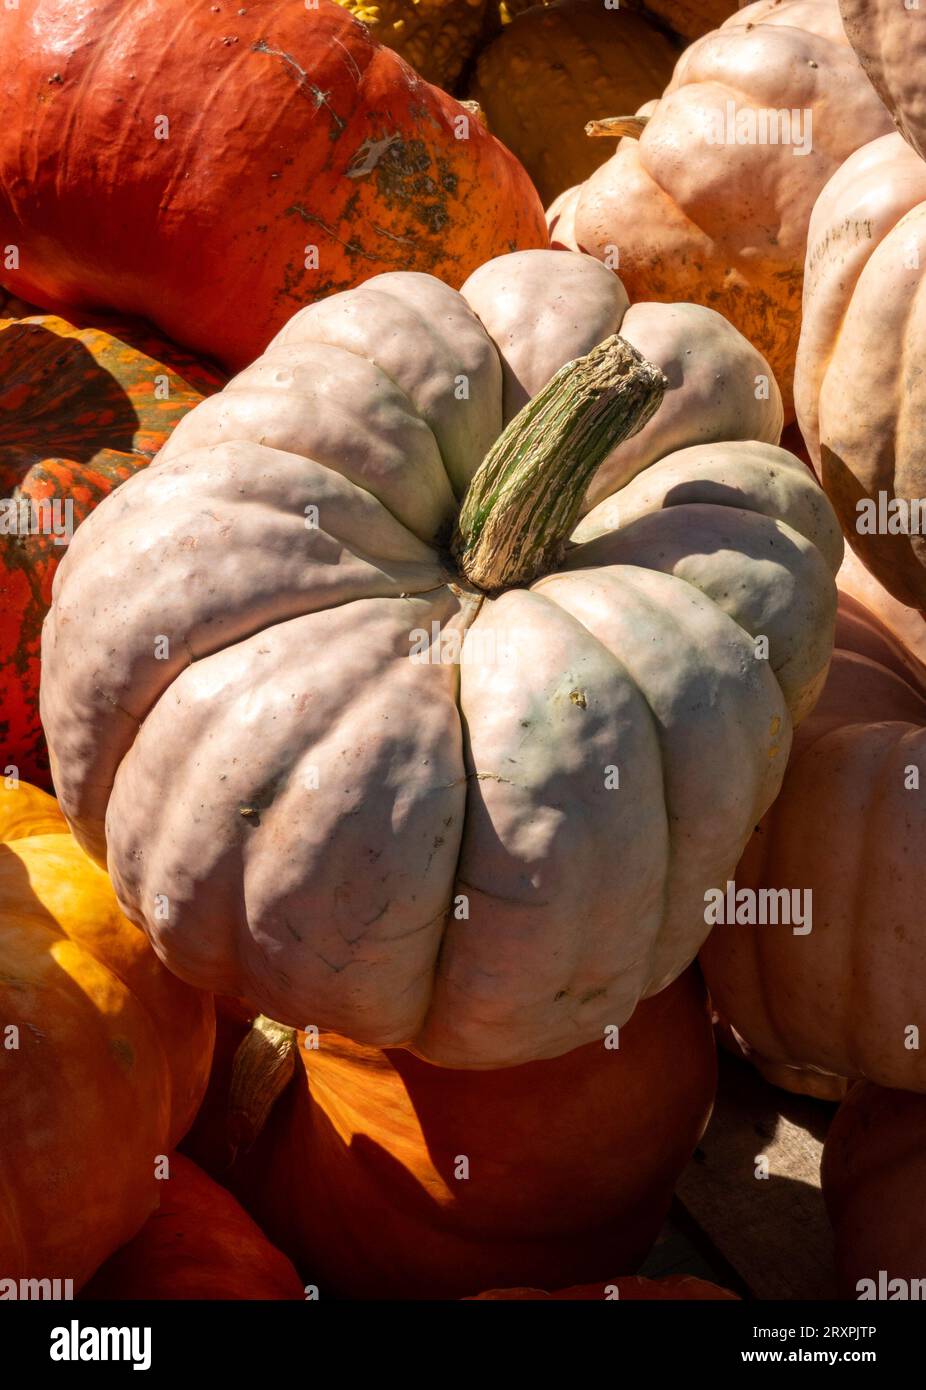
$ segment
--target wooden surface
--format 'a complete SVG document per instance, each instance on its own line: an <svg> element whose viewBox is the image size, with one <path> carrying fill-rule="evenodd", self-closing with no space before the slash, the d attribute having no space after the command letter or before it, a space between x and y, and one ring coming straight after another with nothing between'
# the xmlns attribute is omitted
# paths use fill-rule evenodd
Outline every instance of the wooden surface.
<svg viewBox="0 0 926 1390"><path fill-rule="evenodd" d="M717 1101L712 1120L698 1150L678 1183L676 1201L660 1238L641 1272L654 1277L671 1273L692 1273L715 1281L744 1296L760 1299L821 1299L835 1297L831 1255L831 1235L819 1187L819 1166L822 1142L836 1106L787 1093L767 1083L747 1064L722 1053ZM767 1159L769 1177L757 1177L758 1157Z"/></svg>

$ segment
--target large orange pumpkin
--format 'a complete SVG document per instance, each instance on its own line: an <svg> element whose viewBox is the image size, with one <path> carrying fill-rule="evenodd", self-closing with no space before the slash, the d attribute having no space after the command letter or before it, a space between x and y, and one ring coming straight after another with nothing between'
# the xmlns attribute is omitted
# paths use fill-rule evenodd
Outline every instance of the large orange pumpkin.
<svg viewBox="0 0 926 1390"><path fill-rule="evenodd" d="M788 925L716 925L702 950L701 959L713 1001L769 1078L792 1089L833 1096L840 1088L804 1072L874 1080L885 1085L926 1092L926 1056L910 1026L926 1031L922 982L926 963L926 926L924 922L926 809L926 723L926 666L901 640L906 633L923 653L926 625L918 614L902 607L860 573L856 561L837 577L840 592L835 652L828 680L815 710L797 731L782 791L754 835L734 877L737 890L811 890L811 932L795 934Z"/></svg>
<svg viewBox="0 0 926 1390"><path fill-rule="evenodd" d="M712 1283L693 1276L669 1276L658 1280L635 1276L624 1276L607 1282L576 1286L554 1292L525 1288L494 1289L479 1294L473 1301L520 1301L539 1300L562 1301L682 1301L686 1300L705 1301L738 1300L736 1295Z"/></svg>
<svg viewBox="0 0 926 1390"><path fill-rule="evenodd" d="M618 271L632 300L696 301L719 310L765 355L773 368L789 413L794 362L800 329L801 287L808 225L815 198L824 184L854 148L890 130L890 117L863 75L842 29L837 0L758 0L685 50L660 101L640 109L649 119L639 138L624 138L612 158L550 210L554 238L573 249L578 245ZM780 111L788 112L788 143L772 143L771 136L786 134ZM589 118L628 114L589 109Z"/></svg>
<svg viewBox="0 0 926 1390"><path fill-rule="evenodd" d="M52 581L71 532L111 489L150 462L186 411L224 384L219 371L163 341L143 324L123 322L81 326L9 301L0 307L0 424L0 582L0 738L4 766L14 765L21 777L50 789L48 758L38 710L41 626L51 601Z"/></svg>
<svg viewBox="0 0 926 1390"><path fill-rule="evenodd" d="M75 7L72 0L25 0L3 15L4 60L0 88L0 251L9 247L0 276L7 287L45 307L109 307L148 318L171 338L238 369L252 360L296 309L389 269L429 271L458 286L474 268L499 252L547 244L542 208L523 168L460 104L423 80L344 9L323 0L310 7L291 0L134 0L105 0Z"/></svg>
<svg viewBox="0 0 926 1390"><path fill-rule="evenodd" d="M172 1154L169 1160L170 1176L159 1182L160 1205L135 1237L107 1260L82 1292L85 1299L122 1300L176 1299L273 1300L304 1298L304 1286L291 1262L274 1247L233 1197L182 1154Z"/></svg>
<svg viewBox="0 0 926 1390"><path fill-rule="evenodd" d="M142 934L120 914L108 877L86 858L69 833L53 799L34 787L0 784L0 1277L11 1279L72 1279L76 1290L116 1248L134 1236L158 1203L155 1161L174 1146L190 1126L206 1087L214 1034L212 998L181 983L161 966Z"/></svg>
<svg viewBox="0 0 926 1390"><path fill-rule="evenodd" d="M314 1051L300 1034L295 1073L251 1151L227 1167L229 1059L247 1026L220 1014L220 1043L209 1096L187 1146L191 1155L231 1186L273 1240L290 1255L319 1292L371 1298L459 1297L493 1287L528 1285L555 1288L631 1271L642 1261L663 1222L677 1176L690 1157L711 1113L716 1063L706 997L700 978L691 970L660 994L640 1005L611 1048L604 1038L556 1059L490 1072L436 1068L403 1050L378 1051L323 1032ZM274 1093L271 1075L280 1055L268 1046L269 1065L243 1069L259 1111ZM232 1139L252 1131L248 1105L232 1105Z"/></svg>
<svg viewBox="0 0 926 1390"><path fill-rule="evenodd" d="M861 1083L853 1087L837 1113L825 1141L821 1169L822 1189L835 1235L835 1261L839 1292L846 1298L910 1299L926 1297L926 1203L922 1197L926 1186L926 1096ZM919 1281L919 1292L910 1291L913 1280Z"/></svg>

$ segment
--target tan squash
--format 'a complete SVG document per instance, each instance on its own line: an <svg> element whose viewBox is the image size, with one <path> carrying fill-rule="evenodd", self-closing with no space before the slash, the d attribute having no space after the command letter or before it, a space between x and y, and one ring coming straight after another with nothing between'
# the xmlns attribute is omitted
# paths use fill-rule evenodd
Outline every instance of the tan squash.
<svg viewBox="0 0 926 1390"><path fill-rule="evenodd" d="M795 381L795 398L800 424L816 469L852 547L878 580L903 604L926 609L926 389L920 364L926 347L926 319L922 307L926 271L926 164L896 132L864 146L847 159L820 194L810 223L801 336Z"/></svg>
<svg viewBox="0 0 926 1390"><path fill-rule="evenodd" d="M706 885L727 876L780 783L794 725L814 706L829 659L842 538L827 500L807 467L776 445L782 412L766 362L719 316L697 305L628 304L619 280L592 257L536 250L485 264L459 292L428 276L386 276L299 313L261 359L184 419L153 466L124 485L78 529L59 574L43 641L42 711L62 802L87 850L108 863L121 901L180 977L251 1001L282 1023L326 1028L368 1045L407 1045L442 1065L494 1068L560 1055L621 1021L686 968L707 933L701 910Z"/></svg>
<svg viewBox="0 0 926 1390"><path fill-rule="evenodd" d="M867 1078L887 1086L926 1092L926 1051L916 1046L911 1025L926 1033L922 980L926 961L926 862L921 851L926 833L926 667L910 647L926 655L926 624L917 612L906 610L861 575L855 560L838 577L840 592L835 653L825 690L811 717L798 730L781 794L754 834L735 876L735 888L810 891L812 931L795 933L789 925L716 925L701 951L701 963L717 1010L744 1042L746 1050L770 1081L833 1100L845 1089L839 1078Z"/></svg>
<svg viewBox="0 0 926 1390"><path fill-rule="evenodd" d="M926 157L926 90L922 81L926 63L926 12L919 0L840 0L840 7L846 32L867 74L885 105L890 111L900 132L921 157Z"/></svg>
<svg viewBox="0 0 926 1390"><path fill-rule="evenodd" d="M802 278L808 228L815 198L852 150L891 129L890 117L863 74L843 30L836 0L758 0L684 51L659 102L640 111L649 118L638 139L624 137L614 155L554 210L573 230L565 245L577 245L617 270L633 299L694 300L720 310L767 356L781 388L788 417L792 411L792 380L800 327ZM613 109L587 110L590 119L631 114ZM770 143L771 134L790 137L788 143ZM788 112L788 131L776 113ZM562 227L552 232L562 242Z"/></svg>

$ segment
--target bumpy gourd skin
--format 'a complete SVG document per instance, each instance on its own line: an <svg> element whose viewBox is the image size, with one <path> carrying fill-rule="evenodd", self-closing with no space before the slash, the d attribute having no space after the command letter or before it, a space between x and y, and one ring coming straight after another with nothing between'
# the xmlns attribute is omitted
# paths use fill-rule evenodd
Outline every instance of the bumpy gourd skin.
<svg viewBox="0 0 926 1390"><path fill-rule="evenodd" d="M567 0L547 7L537 7L517 18L480 54L470 95L482 105L490 128L521 160L546 204L565 189L586 178L613 153L613 142L588 138L584 130L589 117L635 111L643 102L658 96L670 78L680 46L643 17L622 7L609 10L595 0Z"/></svg>
<svg viewBox="0 0 926 1390"><path fill-rule="evenodd" d="M695 300L719 310L766 355L778 380L790 416L794 361L800 329L801 287L808 224L816 195L842 162L858 146L890 130L890 118L870 84L866 83L843 31L836 0L758 0L685 50L660 101L640 110L651 117L639 140L624 138L613 156L569 197L576 245L612 264L619 252L619 272L632 299ZM738 112L791 109L801 113L801 133L809 117L813 137L809 154L794 154L794 145L762 143L709 143L710 122L718 113L727 121L727 102ZM600 111L589 116L623 115L627 112Z"/></svg>
<svg viewBox="0 0 926 1390"><path fill-rule="evenodd" d="M388 275L297 314L258 361L184 419L152 468L123 486L73 537L44 635L43 715L62 804L83 845L110 868L121 901L181 977L250 999L279 1021L323 1026L365 1043L414 1045L428 1059L456 1066L500 1066L557 1055L595 1037L681 973L705 936L703 891L732 871L750 831L779 789L793 721L812 705L828 666L842 541L834 515L806 466L779 448L781 402L764 359L716 314L692 305L628 305L621 282L592 257L541 250L499 258L476 271L459 294L430 276ZM563 570L488 600L449 574L441 550L460 496L503 424L562 367L620 328L671 381L664 408L603 463ZM412 632L427 634L428 661L410 661ZM768 638L769 660L756 659L756 635Z"/></svg>
<svg viewBox="0 0 926 1390"><path fill-rule="evenodd" d="M207 1086L214 1034L212 998L188 988L164 969L142 935L120 914L110 882L75 843L53 798L22 782L16 789L0 784L0 1019L6 1044L11 1025L19 1029L19 1047L0 1046L0 1277L70 1279L76 1290L117 1247L133 1236L158 1203L155 1157L169 1152L189 1128Z"/></svg>
<svg viewBox="0 0 926 1390"><path fill-rule="evenodd" d="M486 0L336 0L340 4L368 26L376 39L394 50L429 81L447 89L452 86L476 45L482 27Z"/></svg>
<svg viewBox="0 0 926 1390"><path fill-rule="evenodd" d="M889 512L869 531L857 504L862 501L906 504L919 503L926 494L926 430L922 368L926 331L922 290L926 265L926 163L894 132L857 150L826 185L815 206L809 230L803 319L795 380L795 400L801 429L817 472L855 552L893 596L903 604L926 610L926 540L914 510L907 513L909 534L885 529L898 524Z"/></svg>
<svg viewBox="0 0 926 1390"><path fill-rule="evenodd" d="M833 1076L868 1079L905 1090L926 1091L926 1056L906 1045L906 1026L921 1019L923 942L923 843L926 819L921 793L908 784L907 769L926 762L926 665L906 643L911 636L926 657L923 620L901 606L862 573L855 558L840 572L836 644L829 676L818 705L797 733L781 793L751 841L735 875L738 887L802 888L812 892L813 931L797 937L787 928L717 925L702 950L701 961L713 1001L768 1072L770 1064L793 1089L808 1089L795 1069L811 1069ZM838 835L833 834L829 810L841 806Z"/></svg>
<svg viewBox="0 0 926 1390"><path fill-rule="evenodd" d="M840 8L846 33L877 92L892 115L899 131L921 157L926 157L926 92L923 85L923 73L926 66L926 14L920 5L909 5L902 0L840 0Z"/></svg>

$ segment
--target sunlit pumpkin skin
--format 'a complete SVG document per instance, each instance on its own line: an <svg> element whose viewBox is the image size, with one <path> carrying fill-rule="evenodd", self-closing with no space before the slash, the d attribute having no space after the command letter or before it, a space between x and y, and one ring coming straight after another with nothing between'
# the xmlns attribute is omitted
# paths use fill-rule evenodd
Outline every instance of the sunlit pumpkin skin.
<svg viewBox="0 0 926 1390"><path fill-rule="evenodd" d="M3 17L5 72L0 86L0 245L19 247L19 268L1 271L6 288L49 309L109 308L146 317L172 339L237 369L254 359L297 308L388 270L427 270L459 285L476 266L497 253L547 244L542 208L522 167L448 95L430 86L345 10L324 0L311 7L288 0L216 0L106 0L74 9L73 0L23 0Z"/></svg>
<svg viewBox="0 0 926 1390"><path fill-rule="evenodd" d="M926 1092L926 1053L909 1045L909 1025L926 1028L922 982L926 956L923 842L926 831L926 792L910 785L910 767L926 774L926 666L895 635L917 621L926 634L924 620L883 593L878 605L870 587L863 603L852 594L861 590L853 564L846 581L841 573L836 645L827 685L815 710L797 732L782 792L752 839L734 878L738 888L809 889L812 893L812 932L795 936L789 926L717 925L702 950L701 961L715 1006L747 1044L764 1074L780 1085L832 1098L839 1095L839 1084L792 1074L795 1068L851 1078L864 1077L888 1086ZM833 807L839 807L838 836L833 831Z"/></svg>
<svg viewBox="0 0 926 1390"><path fill-rule="evenodd" d="M926 331L919 305L926 267L926 165L896 132L869 144L851 156L823 189L810 220L803 320L795 381L795 398L800 425L820 479L839 516L847 539L874 575L903 604L926 609L926 536L914 529L925 521L910 514L910 534L890 533L886 526L901 524L888 515L870 535L858 503L910 504L926 498L926 430L922 421L926 395L919 366L926 343Z"/></svg>
<svg viewBox="0 0 926 1390"><path fill-rule="evenodd" d="M470 94L485 110L491 130L517 155L526 168L545 203L588 176L613 152L606 141L588 139L584 128L591 114L636 110L643 103L659 95L671 77L679 46L642 16L623 7L606 10L599 0L559 0L553 5L535 8L517 18L480 54Z"/></svg>
<svg viewBox="0 0 926 1390"><path fill-rule="evenodd" d="M336 0L359 20L366 24L375 38L395 51L428 81L449 90L452 86L475 48L483 25L486 0Z"/></svg>
<svg viewBox="0 0 926 1390"><path fill-rule="evenodd" d="M271 1239L287 1252L320 1294L368 1298L457 1298L491 1287L526 1285L554 1288L633 1271L647 1254L664 1220L675 1182L705 1128L713 1101L716 1062L705 990L692 969L661 994L642 1004L619 1034L617 1050L599 1040L551 1061L489 1072L442 1069L401 1050L376 1051L324 1033L311 1051L300 1034L295 1074L252 1149L227 1167L224 1130L230 1054L245 1030L220 1011L220 1043L209 1095L189 1141L191 1155L230 1185Z"/></svg>
<svg viewBox="0 0 926 1390"><path fill-rule="evenodd" d="M901 0L840 0L840 8L847 35L863 67L885 105L891 113L900 132L921 157L926 157L926 95L922 76L926 66L926 20L921 6Z"/></svg>
<svg viewBox="0 0 926 1390"><path fill-rule="evenodd" d="M129 481L79 529L59 573L43 641L43 711L61 803L87 851L109 864L120 900L182 979L247 998L280 1023L320 1026L375 1046L409 1045L445 1066L506 1066L560 1054L595 1037L681 973L704 938L704 888L728 875L783 776L792 722L813 706L829 659L841 536L825 497L804 465L772 444L782 421L776 392L763 399L768 366L721 318L698 306L628 305L619 280L591 257L530 250L486 264L457 293L432 277L386 277L297 314L262 359L183 420L153 468ZM506 418L617 328L674 383L650 423L601 462L563 569L489 598L456 578L440 548L463 492ZM608 766L634 791L625 797L608 787ZM426 659L409 660L417 634L429 644L439 625ZM755 633L768 638L769 658L756 659ZM169 636L169 651L155 655L154 635Z"/></svg>
<svg viewBox="0 0 926 1390"><path fill-rule="evenodd" d="M59 534L47 530L30 533L17 522L0 521L0 741L4 766L14 766L22 778L50 789L48 759L38 711L41 627L51 601L52 578L65 549L68 535L110 491L153 459L183 415L226 380L215 368L166 343L141 323L108 323L104 326L80 326L12 302L0 308L0 443L0 498L58 507L49 514ZM9 317L21 306L28 317Z"/></svg>
<svg viewBox="0 0 926 1390"><path fill-rule="evenodd" d="M822 1189L835 1238L835 1260L838 1291L843 1298L857 1299L862 1291L875 1298L910 1297L909 1280L926 1281L926 1204L922 1201L926 1177L926 1096L884 1088L865 1082L855 1085L837 1113L826 1137L821 1166ZM896 1288L874 1292L860 1283L865 1280L881 1283L899 1279L907 1283L906 1294ZM918 1297L922 1299L926 1284L921 1282Z"/></svg>
<svg viewBox="0 0 926 1390"><path fill-rule="evenodd" d="M212 999L182 984L162 967L142 934L121 915L106 875L88 860L69 833L52 797L22 782L16 789L0 784L0 1056L0 1278L63 1278L79 1287L117 1247L134 1236L158 1203L155 1158L170 1151L190 1126L206 1087L215 1033ZM18 1048L10 1047L11 1028L18 1028Z"/></svg>
<svg viewBox="0 0 926 1390"><path fill-rule="evenodd" d="M85 1300L303 1300L304 1286L291 1262L269 1242L233 1196L184 1156L173 1153L170 1157L170 1177L158 1181L159 1205L136 1236L107 1260L82 1292Z"/></svg>
<svg viewBox="0 0 926 1390"><path fill-rule="evenodd" d="M739 1301L736 1295L712 1283L693 1276L670 1276L659 1279L653 1279L637 1276L623 1276L611 1281L582 1285L553 1292L528 1288L495 1289L481 1293L473 1301L535 1301L539 1300L562 1301Z"/></svg>
<svg viewBox="0 0 926 1390"><path fill-rule="evenodd" d="M801 291L807 232L814 201L825 183L855 148L891 129L890 117L861 71L842 29L837 0L762 0L732 15L719 29L692 44L682 55L660 102L641 109L650 119L640 139L623 138L615 154L569 197L576 244L611 265L619 255L619 273L632 299L694 300L720 310L769 359L791 416L792 380L800 327ZM794 154L799 145L709 143L728 133L727 102L737 111L799 110L803 137L808 112L813 136L810 152ZM724 120L722 133L710 125L718 113ZM595 111L588 116L626 115L624 111Z"/></svg>

